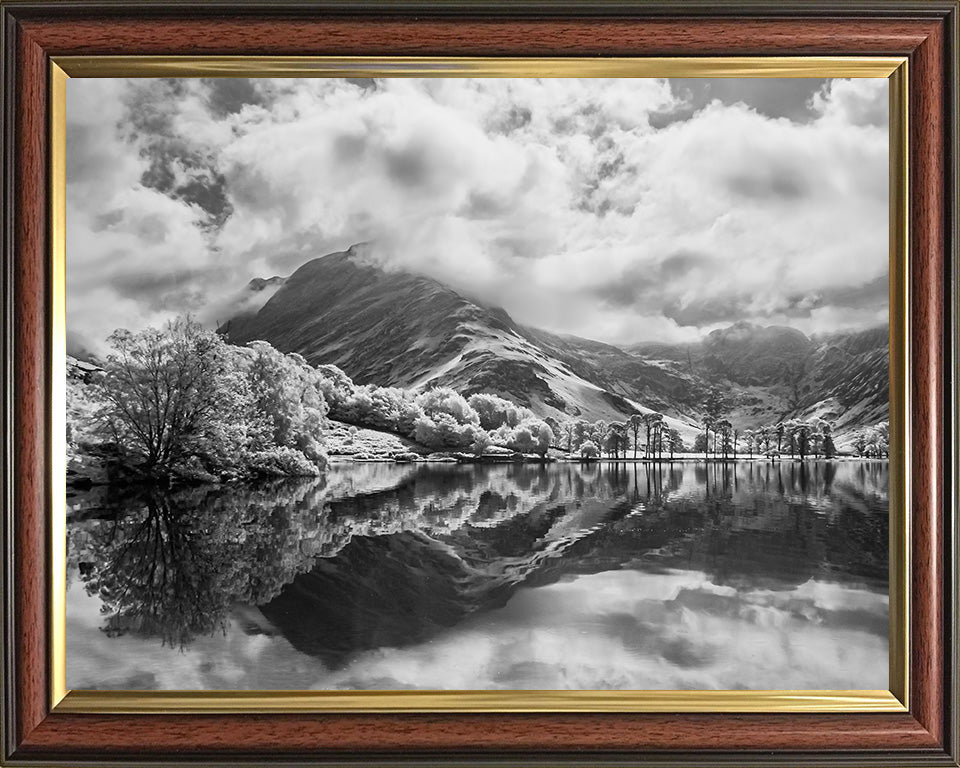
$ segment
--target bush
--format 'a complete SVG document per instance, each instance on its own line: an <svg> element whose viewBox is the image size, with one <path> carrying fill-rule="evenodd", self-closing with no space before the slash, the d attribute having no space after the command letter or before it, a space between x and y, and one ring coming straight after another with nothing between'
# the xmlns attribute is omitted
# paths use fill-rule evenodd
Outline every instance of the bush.
<svg viewBox="0 0 960 768"><path fill-rule="evenodd" d="M580 453L582 458L589 459L598 458L600 454L599 450L595 443L588 440L581 445Z"/></svg>
<svg viewBox="0 0 960 768"><path fill-rule="evenodd" d="M486 430L495 430L502 426L515 427L522 421L534 417L533 412L508 400L492 394L479 393L470 396L468 402L478 415L480 426Z"/></svg>
<svg viewBox="0 0 960 768"><path fill-rule="evenodd" d="M286 446L278 446L269 450L258 452L251 457L251 472L263 476L319 476L320 471L316 464L307 459L299 450Z"/></svg>
<svg viewBox="0 0 960 768"><path fill-rule="evenodd" d="M416 398L415 402L425 416L439 422L443 416L448 416L458 425L470 424L479 425L480 421L477 414L464 397L452 389L444 387L436 387L423 393Z"/></svg>

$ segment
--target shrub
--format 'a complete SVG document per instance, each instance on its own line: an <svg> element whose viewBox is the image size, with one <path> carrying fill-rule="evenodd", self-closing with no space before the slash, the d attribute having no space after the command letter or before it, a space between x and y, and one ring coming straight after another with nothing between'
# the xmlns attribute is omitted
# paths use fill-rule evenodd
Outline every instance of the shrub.
<svg viewBox="0 0 960 768"><path fill-rule="evenodd" d="M286 446L277 446L268 450L256 453L251 458L251 470L256 474L267 476L316 476L320 474L318 466L313 462L307 459L299 450Z"/></svg>

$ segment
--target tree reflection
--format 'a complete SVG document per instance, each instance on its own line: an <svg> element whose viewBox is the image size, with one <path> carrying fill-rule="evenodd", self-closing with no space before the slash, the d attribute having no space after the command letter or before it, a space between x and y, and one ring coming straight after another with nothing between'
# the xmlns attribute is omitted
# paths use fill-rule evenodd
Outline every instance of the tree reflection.
<svg viewBox="0 0 960 768"><path fill-rule="evenodd" d="M154 493L111 502L114 517L91 517L89 498L80 503L71 525L70 568L103 603L104 630L111 635L134 633L182 647L194 638L223 629L233 604L256 605L298 648L339 659L370 643L402 644L456 622L471 612L504 603L517 588L615 569L691 568L704 571L715 584L758 587L794 586L812 578L847 579L886 588L888 548L887 463L782 462L636 463L469 466L356 466L333 469L318 481Z"/></svg>
<svg viewBox="0 0 960 768"><path fill-rule="evenodd" d="M183 647L196 637L223 630L230 607L236 603L258 604L269 601L298 573L308 569L313 561L313 552L298 545L313 518L302 483L244 493L226 492L217 489L191 490L172 493L149 492L126 501L123 517L87 522L84 550L78 554L78 571L88 593L98 595L106 618L102 628L110 637L129 633L158 638L165 644Z"/></svg>

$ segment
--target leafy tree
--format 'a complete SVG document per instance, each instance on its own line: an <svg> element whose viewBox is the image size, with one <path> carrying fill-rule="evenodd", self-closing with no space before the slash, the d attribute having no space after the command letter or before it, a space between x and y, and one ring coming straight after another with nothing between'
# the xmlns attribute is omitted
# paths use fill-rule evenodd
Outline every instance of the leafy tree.
<svg viewBox="0 0 960 768"><path fill-rule="evenodd" d="M558 419L551 416L547 416L542 420L549 428L551 432L551 440L553 441L559 439L561 432L561 425Z"/></svg>
<svg viewBox="0 0 960 768"><path fill-rule="evenodd" d="M485 393L477 393L469 397L468 404L477 414L480 426L486 430L493 430L505 425L516 427L522 420L533 417L533 412L497 395Z"/></svg>
<svg viewBox="0 0 960 768"><path fill-rule="evenodd" d="M793 419L787 422L784 426L785 432L788 442L790 454L798 456L802 461L809 451L810 443L810 425L800 420Z"/></svg>
<svg viewBox="0 0 960 768"><path fill-rule="evenodd" d="M835 444L832 435L832 426L827 422L823 422L821 429L822 434L821 441L821 445L823 456L828 459L835 457L837 452Z"/></svg>
<svg viewBox="0 0 960 768"><path fill-rule="evenodd" d="M580 447L580 454L582 458L589 459L594 459L599 457L600 453L596 444L590 440L586 440Z"/></svg>
<svg viewBox="0 0 960 768"><path fill-rule="evenodd" d="M538 426L536 437L537 449L540 454L544 456L546 455L554 439L554 433L550 426L545 421Z"/></svg>
<svg viewBox="0 0 960 768"><path fill-rule="evenodd" d="M667 430L667 437L670 454L670 459L673 460L675 452L682 452L685 448L682 437L679 431L671 428Z"/></svg>
<svg viewBox="0 0 960 768"><path fill-rule="evenodd" d="M779 455L782 451L782 443L784 435L787 431L787 425L783 422L778 422L773 428L777 438L777 447L776 449Z"/></svg>
<svg viewBox="0 0 960 768"><path fill-rule="evenodd" d="M330 417L339 420L350 420L344 418L344 408L348 400L355 392L356 386L350 377L338 367L334 365L324 364L315 368L321 377L321 389L325 401L328 405Z"/></svg>
<svg viewBox="0 0 960 768"><path fill-rule="evenodd" d="M281 353L265 342L256 341L247 345L247 353L241 350L235 352L240 358L240 364L249 381L250 388L255 397L257 410L270 423L272 444L297 449L321 468L326 464L326 457L318 439L327 426L328 408L323 396L321 374L298 355Z"/></svg>
<svg viewBox="0 0 960 768"><path fill-rule="evenodd" d="M653 455L655 456L657 444L655 438L656 432L663 419L663 415L656 412L651 412L643 415L643 419L646 429L646 438L647 442L646 449L646 457Z"/></svg>
<svg viewBox="0 0 960 768"><path fill-rule="evenodd" d="M732 449L732 435L733 431L731 422L726 419L719 419L714 426L714 431L715 437L719 439L719 449L724 459L727 459Z"/></svg>
<svg viewBox="0 0 960 768"><path fill-rule="evenodd" d="M858 456L865 456L867 447L867 437L865 432L861 430L856 433L854 438L853 445L855 451Z"/></svg>
<svg viewBox="0 0 960 768"><path fill-rule="evenodd" d="M446 387L435 387L417 396L416 403L424 415L435 420L442 415L450 416L457 424L471 424L480 425L480 420L478 414L470 405L466 399L454 390Z"/></svg>
<svg viewBox="0 0 960 768"><path fill-rule="evenodd" d="M628 428L633 437L633 459L636 460L637 456L637 451L640 431L644 426L644 419L641 413L633 413L630 417L627 423Z"/></svg>
<svg viewBox="0 0 960 768"><path fill-rule="evenodd" d="M604 420L600 419L593 423L590 433L590 438L598 447L602 446L608 430L608 423Z"/></svg>
<svg viewBox="0 0 960 768"><path fill-rule="evenodd" d="M574 448L579 450L583 443L590 439L592 425L588 422L579 418L574 425Z"/></svg>
<svg viewBox="0 0 960 768"><path fill-rule="evenodd" d="M252 404L250 392L244 389L242 379L232 375L225 363L227 356L226 344L214 333L208 332L187 316L171 322L161 329L150 328L136 334L120 329L108 338L112 351L104 364L104 373L95 386L98 397L104 404L100 414L118 446L128 454L128 461L138 465L146 474L166 474L192 456L207 457L213 449L221 450L214 439L224 437L222 426L237 416L235 408L248 413Z"/></svg>
<svg viewBox="0 0 960 768"><path fill-rule="evenodd" d="M708 451L708 433L704 431L697 434L694 441L693 448L693 452L706 454Z"/></svg>
<svg viewBox="0 0 960 768"><path fill-rule="evenodd" d="M474 454L478 456L482 455L492 444L491 438L487 432L481 429L476 431L473 443L471 449Z"/></svg>
<svg viewBox="0 0 960 768"><path fill-rule="evenodd" d="M536 442L530 429L525 425L521 425L514 431L512 448L522 453L528 453L533 452Z"/></svg>
<svg viewBox="0 0 960 768"><path fill-rule="evenodd" d="M865 444L864 448L863 455L873 458L883 458L889 456L889 422L885 421L868 428L865 432L864 440Z"/></svg>
<svg viewBox="0 0 960 768"><path fill-rule="evenodd" d="M746 429L743 433L743 438L748 454L748 458L753 458L753 454L757 445L758 434L754 430Z"/></svg>
<svg viewBox="0 0 960 768"><path fill-rule="evenodd" d="M727 410L729 406L724 392L717 386L711 386L708 390L702 402L701 407L703 414L704 431L707 437L706 444L706 450L709 451L709 437L714 424L718 421Z"/></svg>

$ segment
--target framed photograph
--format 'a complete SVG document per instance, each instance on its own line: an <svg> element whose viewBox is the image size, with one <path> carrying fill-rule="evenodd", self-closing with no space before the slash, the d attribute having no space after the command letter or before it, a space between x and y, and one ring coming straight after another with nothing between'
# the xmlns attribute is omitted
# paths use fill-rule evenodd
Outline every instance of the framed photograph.
<svg viewBox="0 0 960 768"><path fill-rule="evenodd" d="M3 2L4 517L4 764L596 764L960 765L956 455L957 3L624 4L104 3Z"/></svg>

